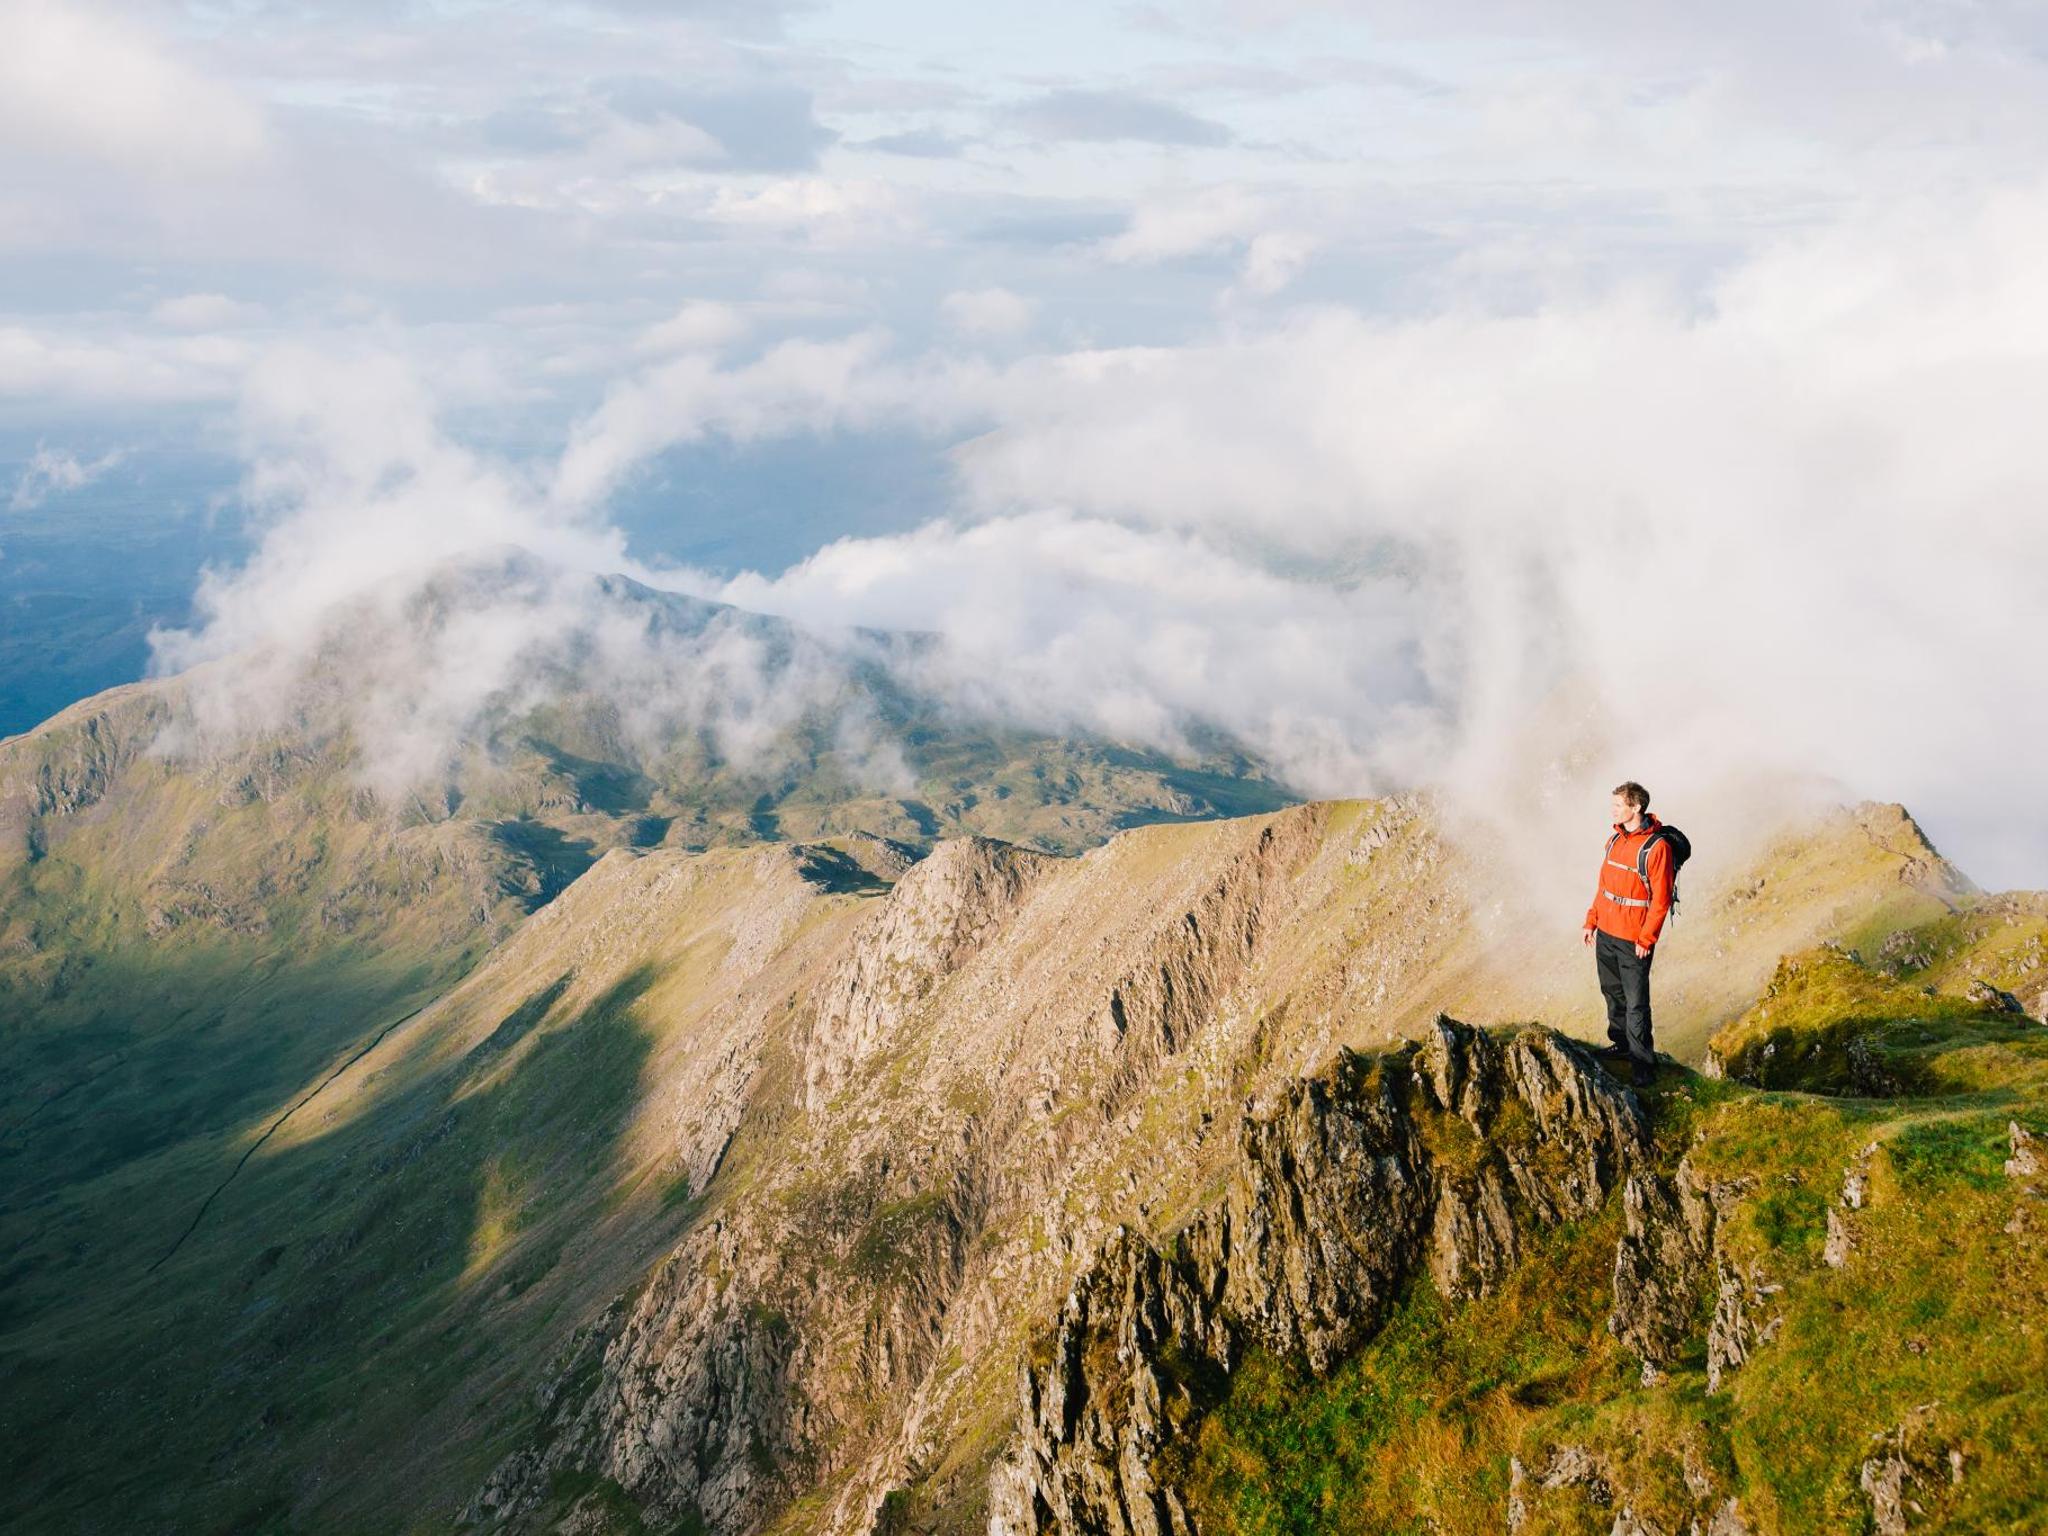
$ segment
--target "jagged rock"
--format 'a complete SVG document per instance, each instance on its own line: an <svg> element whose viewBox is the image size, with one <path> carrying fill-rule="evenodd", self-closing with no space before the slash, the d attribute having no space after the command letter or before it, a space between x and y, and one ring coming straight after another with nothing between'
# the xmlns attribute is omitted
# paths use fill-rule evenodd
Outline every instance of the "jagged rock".
<svg viewBox="0 0 2048 1536"><path fill-rule="evenodd" d="M1707 1361L1707 1390L1710 1395L1720 1389L1724 1375L1746 1361L1752 1331L1746 1308L1746 1290L1739 1272L1732 1265L1717 1265L1718 1281L1713 1315L1709 1325Z"/></svg>
<svg viewBox="0 0 2048 1536"><path fill-rule="evenodd" d="M1961 1480L1962 1460L1958 1450L1937 1443L1934 1424L1938 1405L1930 1403L1915 1407L1896 1428L1872 1437L1877 1449L1859 1468L1859 1485L1870 1501L1872 1527L1877 1536L1905 1536L1913 1523L1929 1515L1929 1505Z"/></svg>
<svg viewBox="0 0 2048 1536"><path fill-rule="evenodd" d="M2042 1171L2042 1156L2038 1149L2038 1139L2014 1121L2009 1121L2008 1132L2011 1155L2003 1165L2004 1173L2011 1178L2021 1178L2034 1176Z"/></svg>
<svg viewBox="0 0 2048 1536"><path fill-rule="evenodd" d="M1510 1483L1506 1527L1509 1536L1516 1536L1526 1528L1532 1514L1532 1488L1541 1491L1573 1490L1596 1510L1616 1509L1607 1536L1678 1536L1641 1511L1605 1459L1581 1444L1567 1443L1553 1446L1533 1474L1517 1457L1510 1457ZM1682 1467L1685 1483L1695 1502L1695 1511L1682 1530L1683 1536L1753 1536L1735 1496L1716 1500L1714 1487L1690 1439L1682 1447Z"/></svg>
<svg viewBox="0 0 2048 1536"><path fill-rule="evenodd" d="M1695 1331L1713 1245L1715 1211L1710 1189L1696 1176L1689 1162L1681 1162L1674 1178L1666 1179L1646 1170L1630 1176L1623 1191L1624 1232L1617 1245L1613 1281L1615 1303L1607 1324L1610 1333L1635 1350L1647 1366L1669 1366Z"/></svg>
<svg viewBox="0 0 2048 1536"><path fill-rule="evenodd" d="M1549 1489L1576 1487L1583 1489L1594 1503L1605 1505L1612 1502L1613 1492L1603 1466L1587 1449L1575 1443L1554 1448L1547 1466L1538 1479L1542 1487Z"/></svg>
<svg viewBox="0 0 2048 1536"><path fill-rule="evenodd" d="M844 1081L886 1041L911 1012L947 975L983 946L1018 905L1035 877L1058 862L1047 856L986 838L945 840L901 877L820 990L805 1056L804 1102L808 1109L820 1109Z"/></svg>
<svg viewBox="0 0 2048 1536"><path fill-rule="evenodd" d="M1524 1490L1528 1477L1526 1469L1518 1456L1511 1456L1509 1464L1510 1482L1506 1513L1506 1528L1510 1536L1517 1536L1526 1523L1528 1516L1528 1507Z"/></svg>
<svg viewBox="0 0 2048 1536"><path fill-rule="evenodd" d="M773 1146L769 1186L795 1197L718 1203L717 1158L688 1186L723 1212L717 1244L694 1230L633 1299L617 1336L581 1386L545 1414L531 1446L502 1462L486 1491L494 1520L517 1524L548 1499L559 1472L593 1473L615 1481L650 1519L700 1518L710 1531L748 1530L818 1475L842 1477L826 1528L869 1530L885 1497L936 1452L923 1420L946 1352L1009 1346L1003 1319L1043 1295L1051 1302L1114 1225L1082 1162L1130 1131L1124 1099L1215 1019L1220 1001L1244 975L1299 860L1318 846L1327 809L1310 806L1243 827L1224 857L1173 884L1172 906L1094 907L1098 968L1077 973L1083 951L1041 941L1074 932L1079 864L983 840L944 845L861 917L803 1005L794 1090L780 1101L797 1133ZM926 1103L906 1121L890 1074L914 1051ZM1033 1223L1042 1243L985 1241L996 1201L1006 1221ZM761 1100L747 1071L712 1097ZM725 1369L735 1358L751 1362L748 1392L736 1395ZM1021 967L1011 943L1019 927L1041 942ZM830 1111L806 1116L813 1066ZM893 1409L900 1440L877 1439ZM758 1062L753 1034L732 1037ZM941 1073L953 1092L928 1091Z"/></svg>
<svg viewBox="0 0 2048 1536"><path fill-rule="evenodd" d="M1638 1511L1603 1460L1584 1446L1569 1443L1552 1447L1540 1470L1532 1474L1517 1457L1510 1460L1510 1484L1506 1528L1509 1536L1516 1536L1526 1528L1531 1514L1529 1486L1548 1491L1573 1489L1598 1510L1610 1508L1620 1501L1607 1536L1667 1536L1664 1526ZM1688 1465L1687 1485L1703 1508L1685 1528L1685 1536L1752 1536L1734 1496L1707 1507L1713 1490Z"/></svg>
<svg viewBox="0 0 2048 1536"><path fill-rule="evenodd" d="M991 1482L991 1536L1058 1531L1106 1532L1114 1536L1184 1536L1186 1515L1150 1471L1155 1457L1196 1419L1247 1343L1300 1357L1321 1374L1364 1343L1383 1320L1402 1282L1425 1269L1454 1294L1482 1294L1518 1256L1527 1229L1590 1213L1648 1153L1647 1128L1635 1099L1606 1076L1584 1047L1546 1030L1527 1029L1504 1041L1440 1016L1427 1042L1372 1059L1347 1053L1329 1072L1293 1085L1273 1108L1242 1126L1238 1166L1222 1199L1189 1222L1168 1257L1139 1235L1119 1229L1062 1310L1051 1344L1020 1372L1020 1443Z"/></svg>
<svg viewBox="0 0 2048 1536"><path fill-rule="evenodd" d="M1966 990L1966 996L1972 1001L2000 1011L2024 1016L2026 1011L2019 998L2012 993L1981 979L1974 979Z"/></svg>
<svg viewBox="0 0 2048 1536"><path fill-rule="evenodd" d="M1716 1259L1717 1284L1714 1313L1709 1326L1707 1342L1707 1393L1718 1392L1726 1375L1746 1362L1755 1346L1771 1341L1782 1326L1783 1314L1775 1314L1758 1322L1755 1313L1784 1288L1781 1284L1769 1281L1755 1264L1742 1265L1717 1252Z"/></svg>
<svg viewBox="0 0 2048 1536"><path fill-rule="evenodd" d="M1708 1392L1718 1391L1725 1374L1745 1361L1751 1348L1776 1334L1778 1318L1755 1324L1750 1313L1782 1289L1753 1268L1746 1270L1724 1252L1718 1237L1723 1214L1748 1187L1746 1179L1711 1184L1685 1158L1669 1180L1647 1171L1635 1173L1624 1187L1624 1231L1618 1243L1613 1274L1615 1303L1608 1321L1609 1332L1635 1350L1644 1362L1646 1381L1676 1360L1697 1329L1699 1316L1711 1296L1713 1308L1707 1331Z"/></svg>
<svg viewBox="0 0 2048 1536"><path fill-rule="evenodd" d="M548 1435L502 1462L464 1513L473 1522L499 1523L518 1516L544 1498L556 1473L571 1468L596 1469L635 1497L650 1517L672 1523L697 1517L715 1529L739 1528L775 1461L793 1450L793 1432L802 1422L801 1405L790 1400L786 1373L794 1343L785 1315L751 1284L737 1233L715 1222L702 1238L669 1257L632 1307L614 1305L551 1376L540 1403Z"/></svg>
<svg viewBox="0 0 2048 1536"><path fill-rule="evenodd" d="M1839 1269L1844 1266L1853 1248L1853 1239L1847 1224L1838 1211L1831 1208L1827 1213L1826 1235L1823 1250L1823 1262L1830 1267Z"/></svg>
<svg viewBox="0 0 2048 1536"><path fill-rule="evenodd" d="M1872 1142L1865 1145L1855 1156L1845 1170L1841 1195L1841 1203L1850 1210L1859 1210L1863 1207L1868 1191L1870 1161L1877 1149L1877 1142Z"/></svg>
<svg viewBox="0 0 2048 1536"><path fill-rule="evenodd" d="M1021 1484L1005 1491L1025 1501L1029 1529L1100 1532L1105 1536L1189 1535L1192 1529L1175 1493L1155 1480L1152 1462L1173 1434L1199 1411L1205 1376L1226 1372L1236 1353L1235 1331L1208 1296L1191 1284L1186 1267L1169 1262L1139 1235L1119 1227L1061 1312L1046 1359L1024 1364L1019 1377L1028 1449ZM1060 1458L1059 1449L1071 1445L1091 1447L1095 1455Z"/></svg>

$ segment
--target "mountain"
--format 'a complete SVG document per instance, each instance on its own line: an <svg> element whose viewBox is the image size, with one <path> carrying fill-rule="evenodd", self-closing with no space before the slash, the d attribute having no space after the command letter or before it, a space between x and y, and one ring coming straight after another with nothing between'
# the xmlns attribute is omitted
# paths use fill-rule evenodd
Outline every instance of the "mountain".
<svg viewBox="0 0 2048 1536"><path fill-rule="evenodd" d="M128 1087L136 1052L32 1096L5 1132L2 1516L22 1529L759 1531L1608 1530L1990 1529L2041 1488L2038 1311L2044 1274L2031 1137L2048 1134L2038 1014L2048 897L1977 893L1895 805L1810 816L1744 849L1703 846L1657 979L1665 1044L1721 1076L1672 1067L1654 1092L1626 1089L1571 1037L1598 1032L1576 917L1521 908L1508 852L1421 795L1135 827L1077 854L972 835L916 846L858 829L784 842L609 847L549 901L498 906L503 936L482 936L456 848L501 846L487 825L451 813L373 855L429 874L347 953L366 979L334 999L319 1059L277 1003L289 963L176 1012L177 970L129 969L152 1029L185 1043ZM17 868L41 902L73 891L77 940L149 925L108 915L159 867L136 852L119 880L95 869L137 843L103 792L65 818L45 805L41 849ZM116 751L74 719L68 786L93 781L179 805L184 772ZM96 1112L154 1094L177 1112L115 1144ZM280 1037L234 1094L223 1052ZM250 936L208 921L206 959L222 968ZM57 1000L38 1030L109 1029ZM259 888L278 913L318 883ZM64 885L44 871L93 835Z"/></svg>
<svg viewBox="0 0 2048 1536"><path fill-rule="evenodd" d="M918 684L919 636L814 636L778 620L612 578L576 576L514 549L451 564L390 608L351 613L302 655L242 654L85 700L0 748L0 1118L11 1165L6 1207L18 1213L64 1193L82 1209L202 1186L251 1120L270 1118L386 1027L431 1002L612 849L697 851L777 840L845 839L891 870L946 836L986 833L1076 852L1131 824L1270 810L1291 798L1225 743L1176 759L1078 735L1035 732L985 716Z"/></svg>

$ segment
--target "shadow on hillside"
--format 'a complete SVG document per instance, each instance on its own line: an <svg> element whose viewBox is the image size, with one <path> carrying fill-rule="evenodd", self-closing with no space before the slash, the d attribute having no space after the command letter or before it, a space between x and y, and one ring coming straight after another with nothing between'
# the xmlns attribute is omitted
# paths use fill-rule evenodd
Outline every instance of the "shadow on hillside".
<svg viewBox="0 0 2048 1536"><path fill-rule="evenodd" d="M290 1101L379 1028L451 988L467 968L461 955L437 972L381 962L302 964L289 955L223 947L216 952L160 950L92 955L70 998L36 998L0 987L0 1010L19 1003L33 1022L0 1046L0 1224L49 1196L168 1150L250 1124Z"/></svg>
<svg viewBox="0 0 2048 1536"><path fill-rule="evenodd" d="M553 769L573 782L580 798L589 808L614 816L626 816L646 812L656 788L654 781L638 771L622 764L603 762L578 756L551 744L533 741L533 745Z"/></svg>
<svg viewBox="0 0 2048 1536"><path fill-rule="evenodd" d="M547 1290L565 1244L618 1189L617 1150L652 1047L637 1010L656 973L641 967L570 1018L551 1019L569 978L537 990L472 1050L326 1135L258 1155L168 1267L143 1280L139 1255L119 1256L32 1336L10 1339L0 1470L0 1526L80 1529L132 1524L194 1530L360 1527L372 1512L452 1515L503 1444L532 1420L531 1385L550 1316L572 1322L606 1298ZM477 1381L523 1384L482 1403L461 1400ZM548 1299L536 1310L520 1300L538 1286Z"/></svg>
<svg viewBox="0 0 2048 1536"><path fill-rule="evenodd" d="M592 841L572 837L547 824L522 818L495 823L491 830L499 842L528 863L534 873L536 888L521 895L521 903L529 913L549 903L596 862L597 856Z"/></svg>

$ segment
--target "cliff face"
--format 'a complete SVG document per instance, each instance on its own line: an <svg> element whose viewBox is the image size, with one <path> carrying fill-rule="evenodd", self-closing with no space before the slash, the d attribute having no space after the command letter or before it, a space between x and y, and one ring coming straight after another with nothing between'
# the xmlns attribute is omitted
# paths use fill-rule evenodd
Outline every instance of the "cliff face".
<svg viewBox="0 0 2048 1536"><path fill-rule="evenodd" d="M1520 1258L1525 1233L1591 1214L1648 1152L1647 1128L1635 1098L1603 1073L1584 1046L1533 1028L1502 1041L1440 1017L1422 1044L1376 1059L1348 1055L1331 1073L1288 1087L1272 1110L1245 1123L1226 1195L1176 1235L1167 1252L1121 1229L1067 1297L1050 1340L1021 1371L1021 1446L995 1476L991 1533L1101 1532L1116 1536L1192 1536L1192 1521L1158 1464L1192 1428L1248 1345L1303 1359L1320 1375L1368 1340L1407 1281L1425 1273L1447 1298L1481 1295Z"/></svg>
<svg viewBox="0 0 2048 1536"><path fill-rule="evenodd" d="M947 841L898 879L886 901L819 990L804 1053L806 1110L820 1111L855 1072L894 1042L892 1037L930 993L968 958L985 946L1021 904L1031 883L1057 863L1047 856L989 840L973 838Z"/></svg>

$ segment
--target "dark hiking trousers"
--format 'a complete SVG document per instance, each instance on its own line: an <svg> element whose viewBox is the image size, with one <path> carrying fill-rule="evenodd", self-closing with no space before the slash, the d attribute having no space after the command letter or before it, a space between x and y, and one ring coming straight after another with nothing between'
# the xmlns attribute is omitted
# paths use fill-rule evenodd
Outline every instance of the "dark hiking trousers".
<svg viewBox="0 0 2048 1536"><path fill-rule="evenodd" d="M1614 1044L1626 1047L1634 1067L1655 1069L1649 974L1656 950L1643 957L1636 956L1634 943L1616 938L1603 930L1596 930L1594 946L1597 972L1607 1011L1607 1032Z"/></svg>

